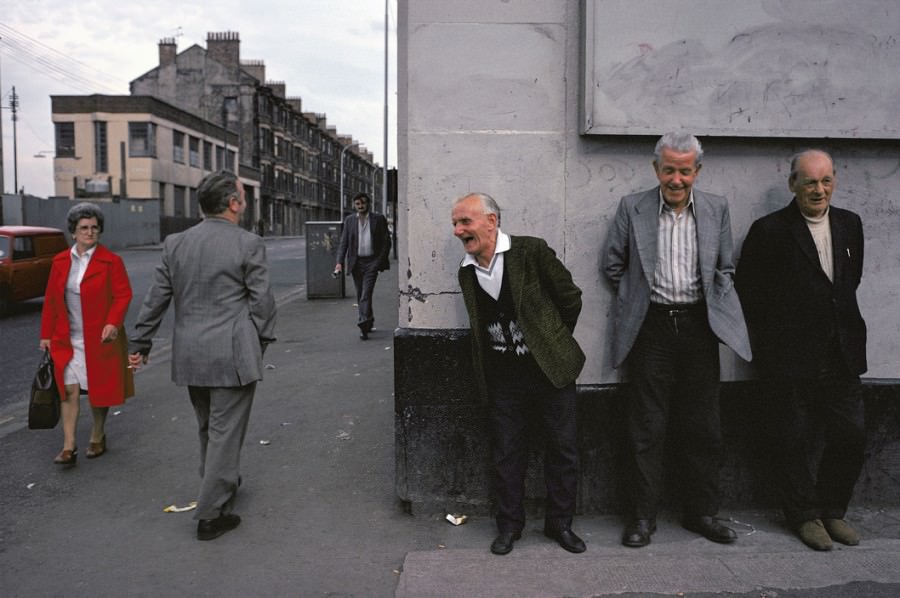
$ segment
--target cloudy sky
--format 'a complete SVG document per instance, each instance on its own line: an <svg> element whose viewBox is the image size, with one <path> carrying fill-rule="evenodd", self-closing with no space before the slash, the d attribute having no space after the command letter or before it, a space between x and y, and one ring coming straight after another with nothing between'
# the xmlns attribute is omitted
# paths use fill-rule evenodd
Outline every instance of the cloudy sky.
<svg viewBox="0 0 900 598"><path fill-rule="evenodd" d="M50 102L50 95L129 94L128 83L158 65L158 40L174 36L180 52L196 44L205 48L207 32L235 31L240 34L242 60L264 60L267 80L285 82L288 97L302 97L304 111L325 113L329 125L361 142L383 165L384 65L385 2L381 0L221 0L212 3L193 0L157 0L143 4L117 0L81 0L72 3L55 0L21 0L5 3L0 18L0 99L3 135L4 192L14 192L13 127L9 105L13 86L19 99L17 128L18 184L28 193L45 197L53 194L52 159L54 140ZM388 165L396 167L396 0L389 0L389 88ZM45 158L33 157L44 151Z"/></svg>

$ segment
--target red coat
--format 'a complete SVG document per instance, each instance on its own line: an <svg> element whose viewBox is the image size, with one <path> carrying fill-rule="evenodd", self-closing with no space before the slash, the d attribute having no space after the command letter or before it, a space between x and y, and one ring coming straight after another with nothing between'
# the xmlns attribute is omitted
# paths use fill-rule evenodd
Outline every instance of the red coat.
<svg viewBox="0 0 900 598"><path fill-rule="evenodd" d="M134 395L132 370L127 368L127 340L124 328L124 321L132 295L129 279L121 258L98 243L81 283L81 300L89 400L94 408L122 404L127 397ZM65 296L65 288L72 262L70 250L64 250L54 257L44 300L41 325L41 339L50 339L50 349L54 364L57 383L64 401L63 373L73 354ZM102 329L107 323L118 327L118 338L110 343L101 343Z"/></svg>

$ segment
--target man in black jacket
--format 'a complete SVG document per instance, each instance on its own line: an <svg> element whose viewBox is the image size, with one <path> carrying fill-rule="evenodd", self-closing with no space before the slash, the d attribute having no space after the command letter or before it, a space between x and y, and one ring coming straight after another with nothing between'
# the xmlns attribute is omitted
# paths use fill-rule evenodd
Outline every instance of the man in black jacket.
<svg viewBox="0 0 900 598"><path fill-rule="evenodd" d="M374 323L372 300L378 273L389 269L389 252L392 245L385 215L370 212L370 197L362 191L352 199L356 213L350 215L344 220L341 239L337 254L336 274L346 268L352 275L357 295L358 315L357 325L360 330L360 338L366 341Z"/></svg>
<svg viewBox="0 0 900 598"><path fill-rule="evenodd" d="M856 292L862 276L864 243L861 221L856 213L829 205L837 181L832 158L821 150L808 150L793 157L788 184L795 197L788 206L754 222L745 240L735 279L751 337L752 349L771 402L766 406L779 441L782 503L786 518L804 543L817 550L831 550L833 540L850 545L859 544L859 535L843 518L863 463L865 442L864 411L859 391L859 376L866 371L866 327L858 306ZM815 451L824 437L825 447L817 468L813 466Z"/></svg>

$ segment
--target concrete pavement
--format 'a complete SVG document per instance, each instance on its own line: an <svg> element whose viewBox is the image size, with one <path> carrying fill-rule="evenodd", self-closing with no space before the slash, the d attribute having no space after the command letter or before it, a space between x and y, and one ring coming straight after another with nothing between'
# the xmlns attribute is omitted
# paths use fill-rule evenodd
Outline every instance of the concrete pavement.
<svg viewBox="0 0 900 598"><path fill-rule="evenodd" d="M353 298L307 300L301 286L279 297L278 341L266 352L266 378L259 386L243 455L244 482L235 509L244 519L240 527L212 542L196 542L192 513L163 513L166 505L185 506L198 488L196 427L186 391L170 383L167 341L162 338L136 381L138 394L109 417L109 454L65 471L51 462L61 443L61 432L5 427L0 438L0 596L271 596L446 597L666 595L707 596L726 592L758 596L887 596L900 594L900 512L855 508L851 517L865 534L862 546L815 554L782 528L773 512L722 513L735 519L741 537L735 546L718 546L681 529L673 519L664 517L650 547L634 550L619 546L621 523L617 517L578 517L574 528L589 544L585 554L570 555L540 534L541 520L531 520L512 554L498 558L487 551L495 531L491 519L479 516L456 528L443 520L444 513L406 514L394 493L392 332L397 323L398 263L376 286L376 329L368 342L357 339ZM84 449L89 426L87 412L81 415L78 438Z"/></svg>

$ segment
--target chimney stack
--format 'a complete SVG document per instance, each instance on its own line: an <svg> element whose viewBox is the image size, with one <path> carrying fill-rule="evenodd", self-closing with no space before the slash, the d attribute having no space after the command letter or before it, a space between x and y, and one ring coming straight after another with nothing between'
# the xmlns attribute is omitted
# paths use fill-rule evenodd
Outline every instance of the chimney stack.
<svg viewBox="0 0 900 598"><path fill-rule="evenodd" d="M209 32L207 35L207 52L209 57L226 66L236 68L240 68L240 47L239 32L225 31L227 32Z"/></svg>
<svg viewBox="0 0 900 598"><path fill-rule="evenodd" d="M164 38L159 41L159 66L163 67L164 66L170 65L175 63L177 52L177 47L175 38Z"/></svg>

